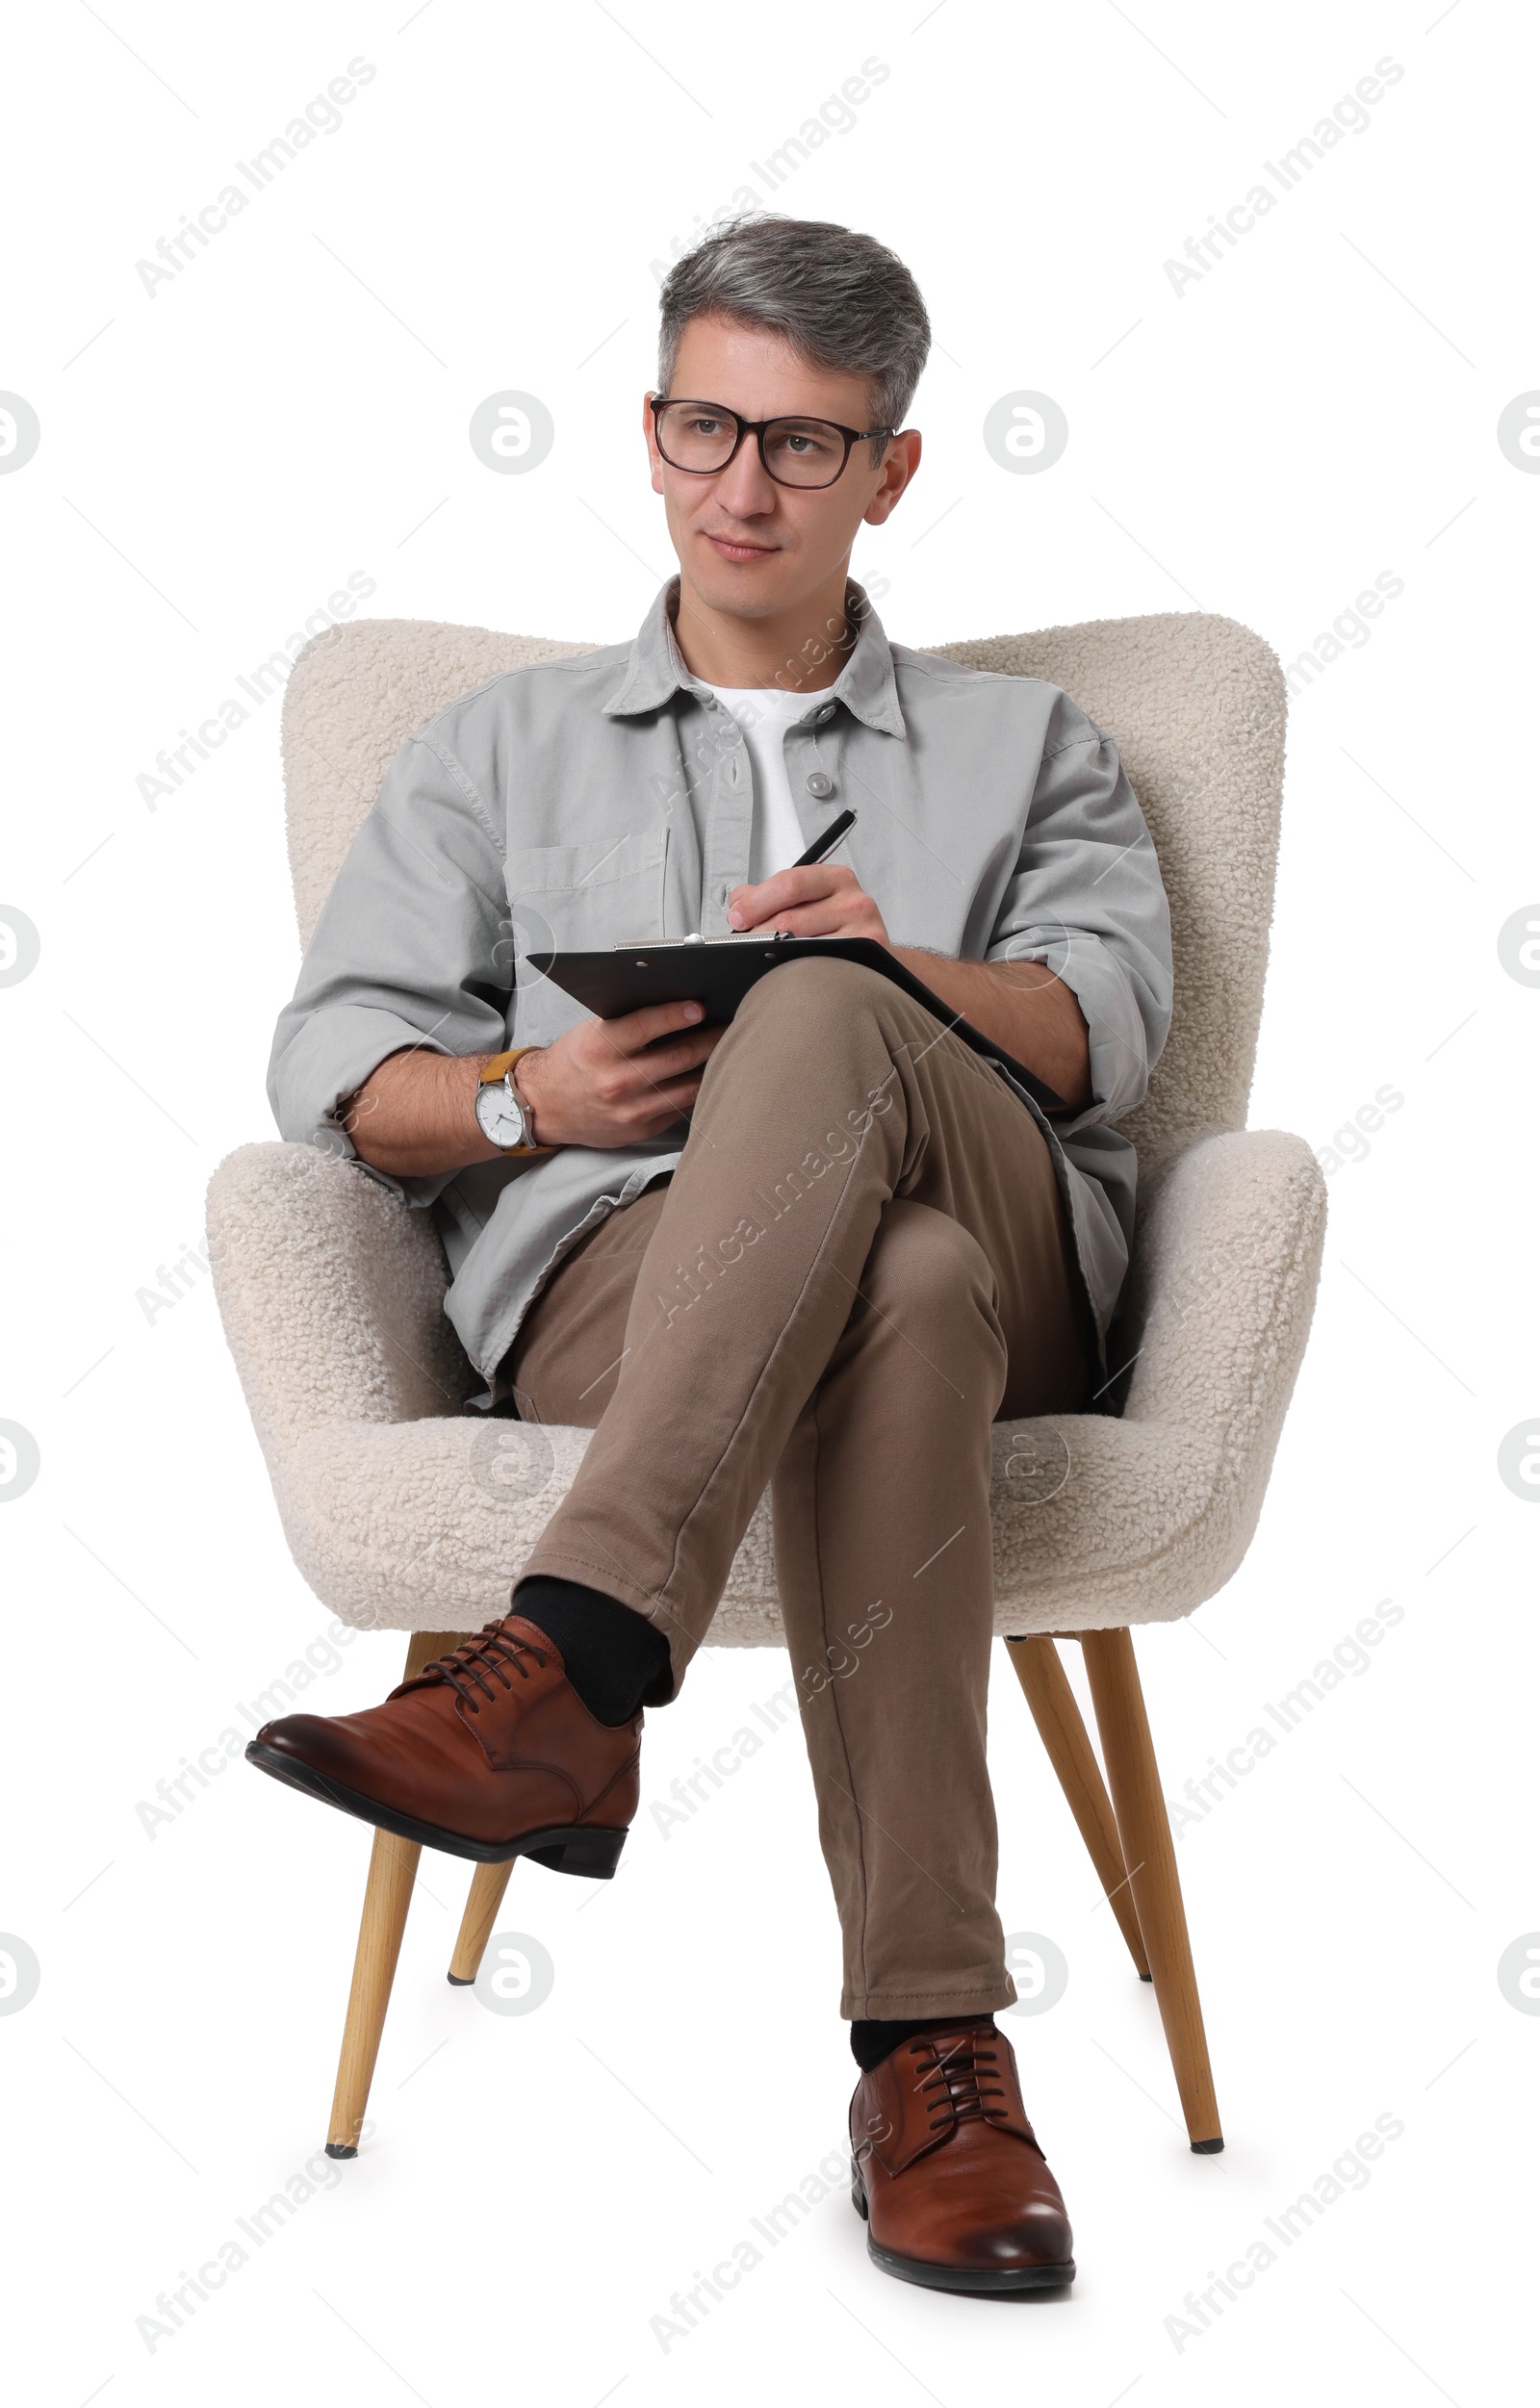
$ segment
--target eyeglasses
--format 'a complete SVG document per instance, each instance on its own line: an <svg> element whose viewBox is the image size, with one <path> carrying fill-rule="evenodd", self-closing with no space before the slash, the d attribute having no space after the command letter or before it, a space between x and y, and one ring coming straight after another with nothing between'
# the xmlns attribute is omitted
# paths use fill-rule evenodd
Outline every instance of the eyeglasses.
<svg viewBox="0 0 1540 2408"><path fill-rule="evenodd" d="M675 399L654 395L651 401L658 452L668 464L690 474L719 474L735 456L746 435L756 437L762 465L771 478L783 486L805 489L824 489L839 480L856 442L891 438L894 428L856 430L817 418L787 416L753 423L722 405L697 399Z"/></svg>

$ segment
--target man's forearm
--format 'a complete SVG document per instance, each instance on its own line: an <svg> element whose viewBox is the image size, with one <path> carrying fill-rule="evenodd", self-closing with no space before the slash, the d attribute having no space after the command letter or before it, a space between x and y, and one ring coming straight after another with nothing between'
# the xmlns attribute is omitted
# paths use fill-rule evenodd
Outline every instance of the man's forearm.
<svg viewBox="0 0 1540 2408"><path fill-rule="evenodd" d="M796 864L756 884L737 887L730 899L729 921L737 930L781 928L790 935L868 936L883 944L947 1005L1051 1087L1073 1113L1091 1102L1089 1029L1074 992L1042 963L1028 961L986 963L890 942L881 909L849 867L826 862Z"/></svg>
<svg viewBox="0 0 1540 2408"><path fill-rule="evenodd" d="M706 1062L724 1032L704 1025L701 1005L683 1002L649 1006L608 1021L590 1016L549 1044L521 1050L512 1076L516 1095L528 1115L538 1146L632 1147L654 1141L692 1110ZM363 1162L398 1178L441 1175L501 1156L502 1151L484 1137L475 1117L475 1094L481 1069L496 1057L489 1053L455 1059L416 1046L387 1057L338 1113Z"/></svg>
<svg viewBox="0 0 1540 2408"><path fill-rule="evenodd" d="M1077 1113L1091 1101L1089 1031L1075 994L1044 963L1030 961L993 963L961 961L911 946L893 946L889 949L944 1002L1040 1078Z"/></svg>
<svg viewBox="0 0 1540 2408"><path fill-rule="evenodd" d="M419 1047L388 1056L338 1114L358 1156L371 1166L397 1177L431 1177L498 1157L499 1150L483 1135L474 1114L479 1072L491 1054L452 1058Z"/></svg>

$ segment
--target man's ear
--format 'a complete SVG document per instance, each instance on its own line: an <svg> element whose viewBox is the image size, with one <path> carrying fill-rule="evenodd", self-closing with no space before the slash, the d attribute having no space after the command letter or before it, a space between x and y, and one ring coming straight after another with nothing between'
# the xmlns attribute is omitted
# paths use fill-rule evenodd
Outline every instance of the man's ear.
<svg viewBox="0 0 1540 2408"><path fill-rule="evenodd" d="M880 481L863 517L864 523L875 525L883 524L891 514L917 470L921 459L922 439L918 429L903 430L890 439L883 464Z"/></svg>
<svg viewBox="0 0 1540 2408"><path fill-rule="evenodd" d="M658 495L663 494L662 463L655 445L655 423L651 406L655 388L644 395L642 406L642 421L644 436L649 454L652 489Z"/></svg>

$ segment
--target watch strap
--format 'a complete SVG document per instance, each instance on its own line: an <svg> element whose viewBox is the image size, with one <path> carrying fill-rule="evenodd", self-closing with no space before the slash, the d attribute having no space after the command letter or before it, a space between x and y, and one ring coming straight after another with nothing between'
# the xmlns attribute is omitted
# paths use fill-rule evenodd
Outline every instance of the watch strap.
<svg viewBox="0 0 1540 2408"><path fill-rule="evenodd" d="M500 1083L523 1055L537 1048L529 1046L522 1046L506 1050L490 1058L480 1070L477 1083L482 1086Z"/></svg>

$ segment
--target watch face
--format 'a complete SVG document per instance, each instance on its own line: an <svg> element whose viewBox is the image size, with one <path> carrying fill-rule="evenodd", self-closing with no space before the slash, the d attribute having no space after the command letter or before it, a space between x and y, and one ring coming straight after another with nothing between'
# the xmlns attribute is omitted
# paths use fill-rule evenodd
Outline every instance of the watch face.
<svg viewBox="0 0 1540 2408"><path fill-rule="evenodd" d="M491 1142L504 1149L518 1146L526 1142L524 1115L504 1082L497 1082L478 1088L475 1104L476 1116L483 1133Z"/></svg>

